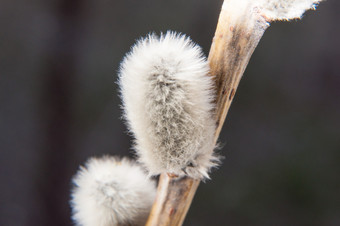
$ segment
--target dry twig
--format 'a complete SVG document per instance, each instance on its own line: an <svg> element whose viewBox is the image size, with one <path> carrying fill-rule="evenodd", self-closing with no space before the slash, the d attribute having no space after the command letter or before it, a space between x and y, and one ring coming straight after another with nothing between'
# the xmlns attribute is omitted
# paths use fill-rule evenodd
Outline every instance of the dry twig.
<svg viewBox="0 0 340 226"><path fill-rule="evenodd" d="M210 51L208 61L209 59L211 76L214 76L216 80L216 86L217 96L216 101L217 105L216 112L216 118L217 128L215 134L215 142L217 140L237 87L251 56L267 25L264 19L258 15L254 14L250 17L241 14L236 17L228 7L223 7L219 19L213 42ZM166 174L162 174L159 181L157 196L146 225L148 226L177 225L182 225L195 193L200 181L192 179L188 177L180 178ZM254 23L254 16L257 16L260 23ZM244 14L248 13L244 10Z"/></svg>
<svg viewBox="0 0 340 226"><path fill-rule="evenodd" d="M321 0L307 0L303 4L299 1L270 0L264 1L232 0L225 0L222 7L213 41L211 47L208 59L210 66L210 74L215 78L216 86L216 122L217 128L215 132L215 142L216 142L240 81L251 56L263 34L271 21L278 20L289 20L301 17L305 10L313 8ZM172 175L162 174L159 181L157 197L155 201L146 226L173 226L182 225L195 193L200 181L192 179L188 177L180 178Z"/></svg>

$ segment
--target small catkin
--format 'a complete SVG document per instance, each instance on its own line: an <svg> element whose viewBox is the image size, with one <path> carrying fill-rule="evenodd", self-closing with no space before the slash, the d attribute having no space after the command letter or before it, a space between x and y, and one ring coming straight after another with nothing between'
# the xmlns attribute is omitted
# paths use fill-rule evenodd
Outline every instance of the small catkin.
<svg viewBox="0 0 340 226"><path fill-rule="evenodd" d="M85 167L81 167L73 179L74 187L71 197L72 217L77 226L105 226L144 225L149 214L156 192L156 186L154 182L149 179L144 171L133 161L125 158L121 159L113 157L106 157L102 158L92 158L87 162Z"/></svg>
<svg viewBox="0 0 340 226"><path fill-rule="evenodd" d="M304 12L310 9L315 9L317 5L322 0L264 0L256 1L256 0L253 2L259 2L259 5L261 9L262 14L269 20L271 21L280 20L284 20L299 19L303 16Z"/></svg>
<svg viewBox="0 0 340 226"><path fill-rule="evenodd" d="M187 175L194 178L208 178L208 172L211 167L215 166L218 158L213 154L215 125L214 114L214 93L212 77L208 75L209 67L200 47L192 42L189 37L172 32L168 32L160 37L152 34L138 41L124 59L121 64L119 76L119 81L125 117L129 127L135 138L135 149L140 161L148 170L150 175L157 175L161 173L172 173L180 176Z"/></svg>

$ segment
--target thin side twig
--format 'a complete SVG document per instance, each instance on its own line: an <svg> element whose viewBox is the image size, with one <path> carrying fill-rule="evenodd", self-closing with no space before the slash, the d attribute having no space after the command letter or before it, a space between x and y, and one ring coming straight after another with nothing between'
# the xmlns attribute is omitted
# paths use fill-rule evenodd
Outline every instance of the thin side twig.
<svg viewBox="0 0 340 226"><path fill-rule="evenodd" d="M252 8L250 4L240 6L236 4L228 4L236 1L225 0L220 14L217 27L208 58L210 66L210 74L214 77L216 84L216 120L217 128L215 134L215 143L217 140L239 83L252 54L255 49L265 30L269 25L262 16L260 16L256 8ZM146 226L174 226L182 225L200 181L188 177L180 178L166 174L162 174L159 181L157 196L147 222Z"/></svg>

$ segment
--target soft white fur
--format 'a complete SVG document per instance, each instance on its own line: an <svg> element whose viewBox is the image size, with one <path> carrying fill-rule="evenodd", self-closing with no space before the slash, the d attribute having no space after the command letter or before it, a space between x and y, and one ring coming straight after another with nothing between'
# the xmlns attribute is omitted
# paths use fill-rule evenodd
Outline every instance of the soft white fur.
<svg viewBox="0 0 340 226"><path fill-rule="evenodd" d="M261 0L261 4L262 10L263 15L270 20L286 20L297 19L301 18L305 11L309 10L310 9L314 9L321 0Z"/></svg>
<svg viewBox="0 0 340 226"><path fill-rule="evenodd" d="M147 178L146 175L138 165L131 160L125 159L120 159L112 157L106 157L102 158L93 158L88 161L85 167L81 167L79 171L75 176L73 180L75 186L73 190L71 203L72 209L72 217L76 224L80 226L105 226L128 225L144 225L150 211L156 192L155 183Z"/></svg>
<svg viewBox="0 0 340 226"><path fill-rule="evenodd" d="M209 169L216 164L217 158L213 155L214 143L213 139L215 128L214 106L212 102L214 98L213 83L212 77L208 75L209 67L200 47L192 42L188 37L172 32L168 32L160 37L152 34L138 41L122 61L119 76L119 80L125 116L130 130L135 135L135 148L140 162L144 164L149 171L150 175L156 175L164 172L173 173L180 176L185 175L195 178L207 178Z"/></svg>
<svg viewBox="0 0 340 226"><path fill-rule="evenodd" d="M269 21L282 20L286 20L299 19L303 16L304 12L310 9L315 9L319 2L323 0L225 0L222 7L224 9L228 8L228 12L233 14L244 13L245 10L252 9L256 9Z"/></svg>

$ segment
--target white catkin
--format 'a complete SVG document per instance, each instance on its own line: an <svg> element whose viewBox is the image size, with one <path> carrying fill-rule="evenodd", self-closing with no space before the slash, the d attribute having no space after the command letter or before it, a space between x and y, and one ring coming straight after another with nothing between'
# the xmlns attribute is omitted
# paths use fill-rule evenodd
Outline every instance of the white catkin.
<svg viewBox="0 0 340 226"><path fill-rule="evenodd" d="M189 37L172 32L168 32L160 37L152 34L138 41L122 61L119 76L119 81L125 116L130 130L135 135L135 149L140 161L149 171L149 175L157 175L164 172L173 173L180 176L187 175L194 178L208 178L209 169L217 164L218 158L213 154L215 125L213 100L214 96L212 77L208 75L209 67L200 47L192 42Z"/></svg>
<svg viewBox="0 0 340 226"><path fill-rule="evenodd" d="M300 19L306 11L311 9L315 9L316 7L322 0L225 0L223 4L222 9L229 8L230 12L228 13L237 14L242 13L248 9L257 9L260 13L268 21L285 20Z"/></svg>
<svg viewBox="0 0 340 226"><path fill-rule="evenodd" d="M315 9L318 4L322 0L262 0L258 1L261 9L261 13L268 19L271 21L279 20L283 20L300 19L306 11L311 9Z"/></svg>
<svg viewBox="0 0 340 226"><path fill-rule="evenodd" d="M106 226L139 225L144 225L150 211L156 192L156 186L154 182L149 179L144 171L133 161L125 158L121 159L113 157L106 157L102 158L92 158L87 162L85 167L81 167L73 179L74 187L71 197L72 217L77 226Z"/></svg>

